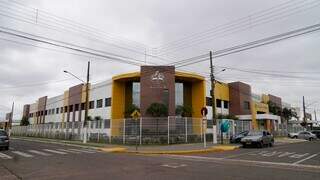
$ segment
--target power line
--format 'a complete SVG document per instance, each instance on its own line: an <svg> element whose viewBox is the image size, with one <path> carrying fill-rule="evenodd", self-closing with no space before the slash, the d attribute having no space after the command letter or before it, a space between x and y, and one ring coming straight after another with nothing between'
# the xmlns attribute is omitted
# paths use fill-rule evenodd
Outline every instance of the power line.
<svg viewBox="0 0 320 180"><path fill-rule="evenodd" d="M246 24L244 25L240 23L238 23L239 25L235 28L231 26L227 26L224 28L219 28L224 26L217 26L218 31L213 31L217 33L210 34L202 38L197 40L191 41L187 43L186 42L182 42L182 44L168 50L167 52L172 51L175 49L180 50L185 48L188 47L194 46L196 41L200 42L198 43L204 42L209 40L207 36L211 35L210 36L211 38L216 36L216 35L225 33L229 31L237 30L237 31L234 32L240 32L236 29L243 28L240 31L248 29L253 28L251 27L267 23L278 20L285 17L301 12L303 10L298 10L300 11L296 11L290 14L289 14L279 17L276 16L279 15L279 14L273 15L263 19L262 20L268 20L261 23L261 21L260 23L261 19L256 21L252 21L251 15L241 19L247 20L245 22ZM319 1L314 1L308 4L310 6L308 9L314 8L318 6ZM293 10L300 9L296 7ZM165 53L160 53L157 55L161 55ZM224 30L227 28L229 30ZM293 9L289 10L287 11L290 11ZM284 12L280 13L280 14L284 14L282 13ZM313 4L316 3L318 4ZM255 25L253 24L256 23ZM200 41L203 40L205 41ZM181 47L182 45L182 49Z"/></svg>
<svg viewBox="0 0 320 180"><path fill-rule="evenodd" d="M144 61L137 60L132 58L121 56L114 54L108 55L104 55L105 53L109 54L111 53L102 51L96 50L89 48L79 46L69 43L62 42L60 41L56 41L51 39L45 38L38 36L31 35L31 37L26 35L22 35L21 32L10 29L8 29L14 32L11 32L7 30L1 30L0 28L0 32L6 34L21 38L26 39L33 41L51 45L54 46L71 50L83 53L88 54L95 56L100 57L111 60L117 61L119 62L133 65L138 66L142 65L143 62ZM129 61L121 58L132 59L137 62ZM3 29L7 29L9 28L5 28L1 27ZM41 40L43 39L49 39L47 40ZM117 56L119 57L113 57L111 56ZM137 63L139 62L142 62L141 64ZM103 54L99 54L102 53L104 53ZM65 44L67 45L62 45Z"/></svg>
<svg viewBox="0 0 320 180"><path fill-rule="evenodd" d="M8 12L4 13L6 14L0 13L3 16L35 25L37 25L53 30L63 32L69 32L76 33L86 38L93 40L98 43L105 45L107 43L117 48L123 49L134 53L147 56L158 59L162 61L167 61L167 58L160 57L152 54L146 53L151 48L144 46L138 50L134 50L131 48L120 46L121 42L114 41L113 43L102 41L102 39L106 39L105 33L97 29L84 25L75 22L49 13L44 11L33 8L32 12L35 13L36 12L41 14L37 14L37 21L34 21L36 17L32 16L31 18L26 18L26 14L19 15L20 12L12 12L5 9ZM16 14L13 16L9 14ZM57 26L51 24L57 24ZM136 45L132 46L136 48ZM49 17L50 19L46 18L45 17Z"/></svg>
<svg viewBox="0 0 320 180"><path fill-rule="evenodd" d="M215 52L214 54L214 58L218 58L221 57L240 52L255 48L266 45L275 43L281 41L285 40L299 36L315 32L320 30L320 24L314 24L316 25L309 26L299 29L295 30L285 33L279 35L273 36L255 41L236 46L234 46L230 48L220 50ZM189 62L187 60L183 62L184 61L180 61L178 67L188 66L189 65L201 62L208 60L208 58L207 57L195 61Z"/></svg>

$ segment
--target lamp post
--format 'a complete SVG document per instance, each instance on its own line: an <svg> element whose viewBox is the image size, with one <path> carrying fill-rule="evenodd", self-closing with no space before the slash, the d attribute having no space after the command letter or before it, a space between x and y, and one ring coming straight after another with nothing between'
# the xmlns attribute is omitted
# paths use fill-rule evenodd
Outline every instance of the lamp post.
<svg viewBox="0 0 320 180"><path fill-rule="evenodd" d="M87 80L86 82L84 81L80 78L68 71L64 70L63 72L69 74L82 82L86 85L85 96L86 97L85 102L85 116L83 125L84 131L83 143L87 143L87 122L88 116L89 100L89 89L90 73L90 61L88 61L87 72ZM81 108L80 109L81 111Z"/></svg>

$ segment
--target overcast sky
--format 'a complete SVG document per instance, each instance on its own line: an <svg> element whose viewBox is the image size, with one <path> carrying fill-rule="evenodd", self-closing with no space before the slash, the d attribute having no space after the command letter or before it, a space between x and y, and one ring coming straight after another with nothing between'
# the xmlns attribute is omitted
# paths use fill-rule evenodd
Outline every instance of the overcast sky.
<svg viewBox="0 0 320 180"><path fill-rule="evenodd" d="M156 55L161 58L147 57L147 63L163 64L207 53L211 50L218 50L282 33L299 28L319 23L320 13L320 2L316 0L240 0L176 0L172 1L156 0L53 0L0 0L0 28L8 28L78 45L143 61L146 59L143 53ZM139 67L90 56L55 47L18 38L0 33L0 120L10 110L12 102L16 103L14 119L20 119L23 104L35 102L39 97L47 95L51 97L60 94L69 87L80 82L63 73L63 69L85 78L87 60L92 60L92 82L99 82L120 73L138 70ZM279 76L246 73L228 69L224 72L217 75L218 79L226 82L241 81L251 84L254 93L268 93L283 97L283 101L300 106L302 105L302 95L306 96L307 104L319 100L320 80L320 31L288 40L216 59L217 71L223 66L245 69L264 70L269 73L281 72ZM84 29L71 24L67 21L61 25L62 17L96 29L90 31L94 33L102 32L108 36L85 34L78 32ZM181 68L181 69L201 73L209 73L209 61ZM220 34L212 29L231 22L237 23L231 31L220 31ZM318 109L319 103L309 107ZM258 12L267 10L264 15ZM284 75L291 76L284 79Z"/></svg>

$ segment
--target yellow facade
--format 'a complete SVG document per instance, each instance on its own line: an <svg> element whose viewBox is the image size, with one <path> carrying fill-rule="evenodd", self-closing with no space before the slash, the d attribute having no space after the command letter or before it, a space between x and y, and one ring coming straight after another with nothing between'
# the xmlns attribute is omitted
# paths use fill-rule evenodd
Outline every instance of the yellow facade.
<svg viewBox="0 0 320 180"><path fill-rule="evenodd" d="M229 95L229 88L228 84L223 83L219 82L215 84L215 97L216 99L220 99L225 101L229 101L230 100Z"/></svg>

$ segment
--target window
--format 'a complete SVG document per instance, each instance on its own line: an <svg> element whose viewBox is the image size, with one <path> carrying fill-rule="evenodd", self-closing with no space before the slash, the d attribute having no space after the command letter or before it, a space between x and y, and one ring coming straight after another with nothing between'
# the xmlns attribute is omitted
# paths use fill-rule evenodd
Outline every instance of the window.
<svg viewBox="0 0 320 180"><path fill-rule="evenodd" d="M224 108L227 109L229 108L229 101L224 101Z"/></svg>
<svg viewBox="0 0 320 180"><path fill-rule="evenodd" d="M105 107L107 107L111 106L111 98L105 98Z"/></svg>
<svg viewBox="0 0 320 180"><path fill-rule="evenodd" d="M63 113L63 107L60 108L60 113Z"/></svg>
<svg viewBox="0 0 320 180"><path fill-rule="evenodd" d="M44 115L47 115L48 113L48 111L46 109ZM43 112L43 111L42 110L42 112Z"/></svg>
<svg viewBox="0 0 320 180"><path fill-rule="evenodd" d="M49 116L51 113L51 109L47 110L49 111L46 110L48 113Z"/></svg>
<svg viewBox="0 0 320 180"><path fill-rule="evenodd" d="M221 108L222 107L222 103L221 99L216 99L216 107Z"/></svg>
<svg viewBox="0 0 320 180"><path fill-rule="evenodd" d="M184 94L183 83L175 83L175 105L177 106L179 105L181 106L185 103L183 102L184 98L183 100Z"/></svg>
<svg viewBox="0 0 320 180"><path fill-rule="evenodd" d="M69 112L73 112L73 105L70 105L69 108Z"/></svg>
<svg viewBox="0 0 320 180"><path fill-rule="evenodd" d="M246 110L250 110L250 102L246 101L244 101L244 109Z"/></svg>
<svg viewBox="0 0 320 180"><path fill-rule="evenodd" d="M64 108L64 109L65 114L68 110L68 107L66 105Z"/></svg>
<svg viewBox="0 0 320 180"><path fill-rule="evenodd" d="M105 119L104 122L104 128L106 129L110 128L110 119Z"/></svg>
<svg viewBox="0 0 320 180"><path fill-rule="evenodd" d="M94 101L90 101L89 104L89 109L93 109L94 107Z"/></svg>
<svg viewBox="0 0 320 180"><path fill-rule="evenodd" d="M59 108L56 108L56 114L59 114Z"/></svg>
<svg viewBox="0 0 320 180"><path fill-rule="evenodd" d="M79 109L79 104L75 104L75 111L78 111Z"/></svg>
<svg viewBox="0 0 320 180"><path fill-rule="evenodd" d="M140 82L133 82L132 85L132 104L137 105L135 106L140 107ZM108 106L111 106L111 102L110 100L110 105Z"/></svg>
<svg viewBox="0 0 320 180"><path fill-rule="evenodd" d="M212 106L212 98L208 97L206 97L206 106Z"/></svg>
<svg viewBox="0 0 320 180"><path fill-rule="evenodd" d="M96 104L97 108L102 108L103 104L103 99L99 99L98 101L97 99L97 106Z"/></svg>
<svg viewBox="0 0 320 180"><path fill-rule="evenodd" d="M84 110L85 108L85 103L81 103L81 110Z"/></svg>

